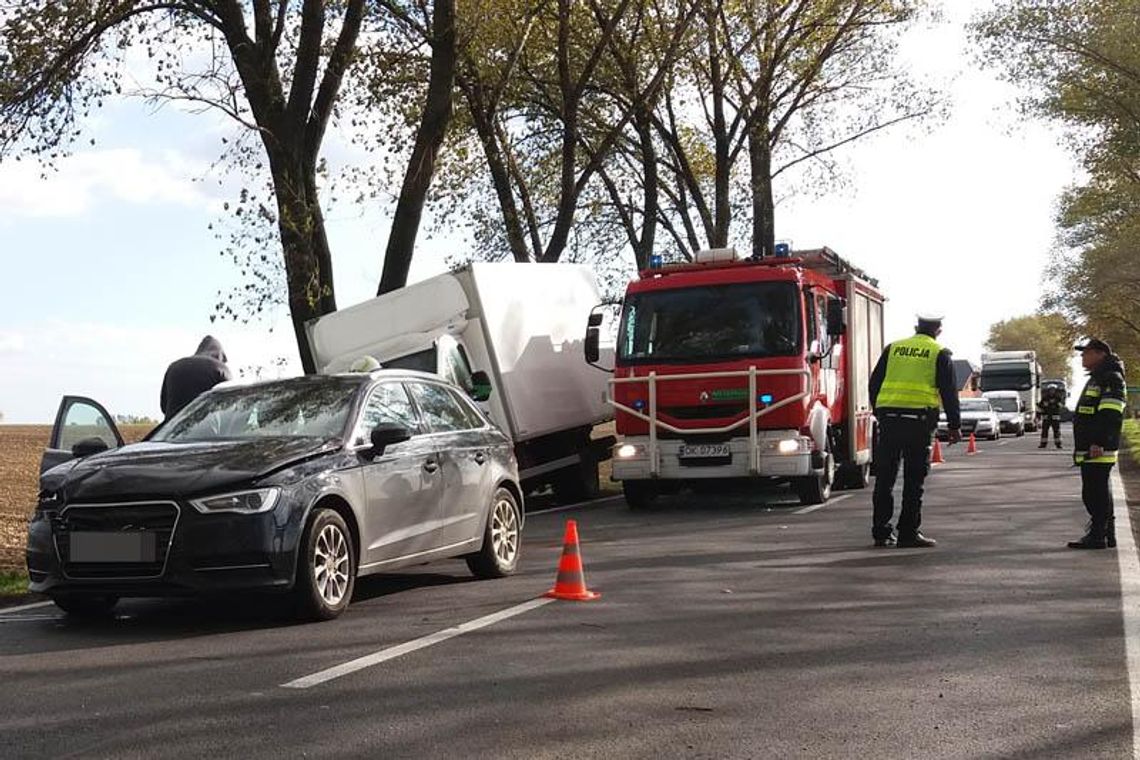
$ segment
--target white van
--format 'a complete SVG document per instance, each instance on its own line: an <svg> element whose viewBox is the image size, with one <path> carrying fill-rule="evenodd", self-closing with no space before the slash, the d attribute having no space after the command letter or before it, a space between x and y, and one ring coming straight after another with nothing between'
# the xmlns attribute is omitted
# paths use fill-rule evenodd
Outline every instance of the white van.
<svg viewBox="0 0 1140 760"><path fill-rule="evenodd" d="M1026 411L1021 394L1017 391L1006 390L1004 391L992 391L983 393L983 397L989 400L997 415L999 421L1001 433L1009 433L1020 437L1025 434L1027 427Z"/></svg>

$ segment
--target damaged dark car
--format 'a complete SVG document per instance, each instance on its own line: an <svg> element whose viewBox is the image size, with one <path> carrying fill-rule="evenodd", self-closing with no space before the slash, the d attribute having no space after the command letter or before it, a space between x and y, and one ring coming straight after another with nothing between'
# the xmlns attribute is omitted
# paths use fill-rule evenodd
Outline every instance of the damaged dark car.
<svg viewBox="0 0 1140 760"><path fill-rule="evenodd" d="M106 615L122 597L162 597L258 590L285 593L303 618L334 619L348 606L357 577L449 557L463 557L478 577L501 577L515 572L521 548L522 500L511 442L462 391L429 374L385 369L367 374L316 376L218 388L204 394L139 443L126 445L106 409L88 398L64 398L42 466L40 496L28 530L27 561L31 591L47 595L61 608L74 615Z"/></svg>

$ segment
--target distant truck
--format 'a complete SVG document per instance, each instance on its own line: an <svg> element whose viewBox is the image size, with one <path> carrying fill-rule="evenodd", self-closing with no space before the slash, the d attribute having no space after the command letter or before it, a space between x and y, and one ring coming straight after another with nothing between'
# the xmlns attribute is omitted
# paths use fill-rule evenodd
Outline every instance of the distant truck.
<svg viewBox="0 0 1140 760"><path fill-rule="evenodd" d="M385 367L434 372L467 391L514 442L523 487L530 492L550 484L561 501L593 498L599 487L597 464L610 457L614 438L592 439L594 426L613 418L606 401L607 373L582 363L582 327L601 298L591 269L574 264L475 263L455 272L440 275L310 321L307 328L319 373L342 373L363 355L374 357Z"/></svg>
<svg viewBox="0 0 1140 760"><path fill-rule="evenodd" d="M657 497L691 485L747 479L776 479L789 482L803 504L827 502L833 486L864 487L868 481L875 429L868 388L870 374L883 349L883 297L874 280L827 248L760 260L740 260L732 248L697 252L692 263L651 267L628 285L622 309L611 394L619 437L612 471L632 509L647 508ZM591 320L586 357L594 360L600 320Z"/></svg>
<svg viewBox="0 0 1140 760"><path fill-rule="evenodd" d="M1037 431L1039 422L1038 409L1041 391L1041 368L1037 361L1035 350L982 353L981 388L984 396L993 391L1016 391L1021 399L1025 421L1024 429L1030 432Z"/></svg>

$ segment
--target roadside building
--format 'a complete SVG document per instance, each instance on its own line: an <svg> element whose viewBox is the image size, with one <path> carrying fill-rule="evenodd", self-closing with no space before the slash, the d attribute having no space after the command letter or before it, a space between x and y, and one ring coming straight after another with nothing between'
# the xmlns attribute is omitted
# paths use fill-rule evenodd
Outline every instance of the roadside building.
<svg viewBox="0 0 1140 760"><path fill-rule="evenodd" d="M955 381L959 391L959 397L966 398L981 396L980 381L980 368L968 360L956 359L953 363L955 375Z"/></svg>

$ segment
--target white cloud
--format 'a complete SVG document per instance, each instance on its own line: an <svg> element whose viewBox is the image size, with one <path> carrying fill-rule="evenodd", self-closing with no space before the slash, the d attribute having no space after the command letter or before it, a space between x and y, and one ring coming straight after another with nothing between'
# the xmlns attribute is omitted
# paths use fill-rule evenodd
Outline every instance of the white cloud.
<svg viewBox="0 0 1140 760"><path fill-rule="evenodd" d="M104 404L112 414L159 416L159 394L163 373L170 362L193 352L204 334L215 335L225 347L235 377L240 369L258 366L265 368L264 377L289 376L300 372L292 331L285 320L271 332L266 326L239 326L231 324L212 324L204 320L199 326L173 327L126 326L88 322L47 322L21 326L23 351L5 357L0 378L0 409L9 423L50 423L62 395L80 395L92 397ZM288 363L280 369L273 364L280 357L286 357Z"/></svg>
<svg viewBox="0 0 1140 760"><path fill-rule="evenodd" d="M0 332L0 354L9 353L15 353L23 351L25 347L24 337L21 334L13 332Z"/></svg>
<svg viewBox="0 0 1140 760"><path fill-rule="evenodd" d="M35 160L11 161L0 164L0 208L4 208L4 216L57 217L83 214L100 202L125 203L139 205L166 204L205 207L209 201L192 180L203 173L205 167L191 163L174 150L147 154L132 148L113 149L84 151L60 160L54 168L44 168Z"/></svg>

